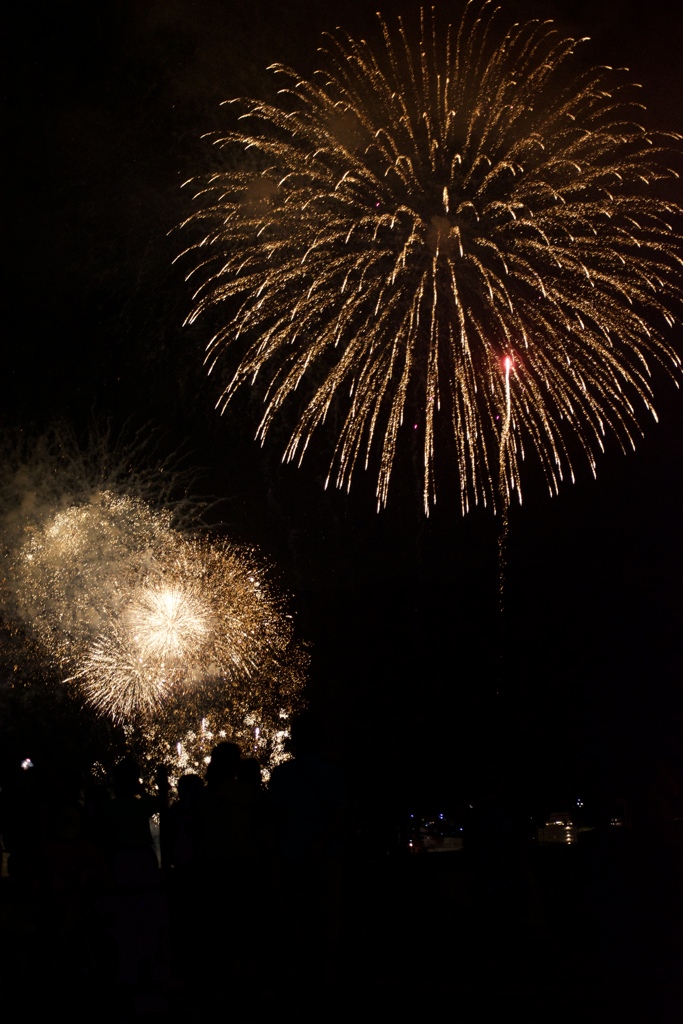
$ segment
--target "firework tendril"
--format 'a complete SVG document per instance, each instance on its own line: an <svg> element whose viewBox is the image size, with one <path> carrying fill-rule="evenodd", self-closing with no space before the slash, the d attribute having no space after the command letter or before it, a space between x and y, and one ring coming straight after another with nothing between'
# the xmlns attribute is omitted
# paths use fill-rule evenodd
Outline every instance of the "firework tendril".
<svg viewBox="0 0 683 1024"><path fill-rule="evenodd" d="M333 406L339 425L327 480L348 488L358 463L377 466L377 507L385 505L401 433L416 428L424 458L423 493L425 512L435 499L435 449L449 448L457 470L463 511L480 501L504 509L520 486L521 463L528 451L539 458L552 494L583 452L592 469L610 434L626 449L634 445L643 411L654 414L650 373L655 362L676 377L681 362L666 334L681 296L677 230L680 206L664 198L680 136L649 131L638 123L642 110L622 73L606 67L572 70L578 40L561 36L550 21L503 26L497 8L470 2L459 26L441 29L434 14L422 14L419 35L400 20L393 29L380 18L382 42L374 47L338 31L321 50L321 68L309 81L283 65L272 67L283 83L275 103L234 100L241 112L236 129L215 137L226 152L226 170L202 180L196 209L184 225L205 225L201 238L188 249L198 284L189 321L220 305L224 322L208 345L208 366L227 360L228 381L219 403L223 409L238 389L261 374L266 378L265 410L256 435L261 439L300 386L305 398L284 456L299 461Z"/></svg>

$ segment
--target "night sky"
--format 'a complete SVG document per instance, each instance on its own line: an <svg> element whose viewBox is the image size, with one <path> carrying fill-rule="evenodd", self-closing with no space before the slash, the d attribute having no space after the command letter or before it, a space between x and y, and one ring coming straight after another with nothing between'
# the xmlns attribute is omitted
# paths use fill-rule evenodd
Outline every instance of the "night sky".
<svg viewBox="0 0 683 1024"><path fill-rule="evenodd" d="M27 1L17 6L6 27L5 284L1 422L40 432L58 416L82 430L94 416L110 420L116 434L127 421L162 427L169 452L184 444L193 452L204 493L222 499L216 515L229 538L257 546L277 567L277 578L291 595L299 632L313 647L310 703L326 730L337 732L343 750L378 778L395 764L433 790L450 791L492 759L516 768L531 789L570 794L663 754L676 761L682 720L681 623L683 396L665 376L655 384L659 424L643 421L645 436L634 455L623 456L614 442L599 461L596 481L584 464L553 500L533 465L526 471L524 506L511 509L505 621L497 613L497 521L486 509L461 517L456 486L443 465L438 502L429 520L422 513L420 472L409 449L399 458L388 510L376 514L372 479L359 476L350 494L323 490L327 454L317 446L300 469L280 464L288 423L275 430L263 448L252 440L259 420L259 397L244 392L221 419L214 410L220 381L206 379L201 356L211 333L208 321L182 328L191 300L182 267L171 262L185 245L175 228L190 210L191 192L180 183L215 167L220 155L201 136L228 123L220 102L238 95L263 95L271 86L266 66L278 60L310 73L321 32L341 22L352 34L374 32L376 0L350 0L340 13L314 1L229 3L225 0L111 0L35 4ZM581 60L629 67L649 109L647 124L682 131L683 17L661 4L566 2L508 4L517 16L552 16L568 34L591 36ZM405 0L380 7L386 15L420 6Z"/></svg>

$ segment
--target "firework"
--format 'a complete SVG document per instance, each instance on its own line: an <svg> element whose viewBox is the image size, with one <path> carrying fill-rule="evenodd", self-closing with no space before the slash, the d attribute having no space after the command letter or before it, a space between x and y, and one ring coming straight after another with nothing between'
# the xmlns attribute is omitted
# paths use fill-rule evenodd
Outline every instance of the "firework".
<svg viewBox="0 0 683 1024"><path fill-rule="evenodd" d="M143 578L126 593L104 629L99 631L82 653L75 677L80 679L86 698L98 709L121 721L156 710L172 696L174 701L190 708L197 721L208 696L221 699L235 710L240 721L257 705L270 702L269 690L282 694L293 663L298 664L298 685L302 684L305 659L292 643L292 625L265 579L265 568L251 552L226 544L218 544L169 531L162 539Z"/></svg>
<svg viewBox="0 0 683 1024"><path fill-rule="evenodd" d="M216 736L232 738L265 761L276 756L283 722L300 702L309 659L304 648L294 640L292 619L286 613L284 599L269 580L270 568L255 552L196 533L188 519L189 499L182 497L180 511L168 500L169 471L162 480L157 508L149 503L159 469L132 471L129 459L123 477L76 453L74 460L64 458L64 445L56 446L61 456L55 461L53 445L36 444L28 461L16 458L5 475L0 514L3 566L0 606L4 620L40 651L48 671L56 670L99 713L123 726L130 746L144 759L197 767L210 731L199 723L212 721ZM137 493L125 493L134 482ZM108 466L118 461L109 455Z"/></svg>
<svg viewBox="0 0 683 1024"><path fill-rule="evenodd" d="M241 386L261 374L266 378L265 410L256 434L262 441L280 410L300 387L306 395L284 457L299 460L333 408L339 424L328 480L348 487L357 464L378 460L377 499L384 506L401 431L418 428L424 455L423 495L426 512L435 497L435 444L451 447L464 511L479 500L506 507L512 490L520 493L520 466L526 452L536 452L553 494L581 451L595 472L595 458L611 434L624 449L634 443L643 411L654 413L649 377L653 360L677 374L680 362L665 334L681 294L675 228L681 209L662 197L679 137L642 128L630 85L614 69L571 70L577 40L562 37L549 21L504 27L490 5L469 3L459 27L440 28L435 15L421 17L419 35L400 22L393 30L380 18L383 42L375 47L339 33L323 48L321 69L308 81L282 65L273 66L282 83L277 103L241 100L238 127L215 139L227 152L226 170L201 182L200 205L185 224L206 226L191 249L199 284L189 321L222 304L226 321L208 345L208 366L226 359L230 377L219 404L224 408Z"/></svg>
<svg viewBox="0 0 683 1024"><path fill-rule="evenodd" d="M143 660L137 655L127 632L119 628L117 624L110 624L103 633L97 634L91 642L85 645L79 656L72 659L78 671L66 681L76 680L80 682L86 700L99 712L121 723L138 720L146 715L156 713L169 694L170 686L163 664Z"/></svg>
<svg viewBox="0 0 683 1024"><path fill-rule="evenodd" d="M88 501L46 515L40 525L27 526L26 539L14 554L9 581L13 592L15 613L63 663L68 661L97 629L118 615L135 580L147 571L155 549L170 530L170 515L166 512L156 512L140 499L107 491L94 491Z"/></svg>

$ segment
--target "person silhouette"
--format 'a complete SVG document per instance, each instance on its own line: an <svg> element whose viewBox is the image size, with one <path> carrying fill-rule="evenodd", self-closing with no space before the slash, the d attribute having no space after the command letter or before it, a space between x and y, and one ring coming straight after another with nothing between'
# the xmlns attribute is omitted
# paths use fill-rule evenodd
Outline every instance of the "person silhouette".
<svg viewBox="0 0 683 1024"><path fill-rule="evenodd" d="M312 978L321 979L324 984L334 985L337 981L343 880L344 833L347 807L347 795L344 775L340 767L324 754L311 715L305 714L292 721L290 745L295 757L273 768L267 794L273 813L278 889L291 931L291 941L282 953L286 973L308 986Z"/></svg>

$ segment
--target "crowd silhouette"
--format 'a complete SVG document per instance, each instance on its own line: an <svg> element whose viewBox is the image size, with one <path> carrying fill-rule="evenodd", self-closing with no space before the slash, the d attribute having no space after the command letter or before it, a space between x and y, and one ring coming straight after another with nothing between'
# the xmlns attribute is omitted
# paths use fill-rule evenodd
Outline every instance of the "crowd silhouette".
<svg viewBox="0 0 683 1024"><path fill-rule="evenodd" d="M346 796L343 772L317 749L306 716L292 725L291 749L295 757L274 768L266 791L258 761L243 757L237 744L222 741L213 750L203 778L191 773L177 779L177 796L170 802L167 773L159 770L150 791L143 784L141 766L129 756L116 765L107 784L82 784L80 777L34 767L16 773L2 792L0 829L6 854L2 905L0 967L7 1024L41 1017L47 992L52 1005L68 1006L72 1020L96 1014L100 1020L173 1019L188 1012L214 1013L229 1005L234 1020L260 1019L259 1010L300 984L309 994L311 980L334 984L339 933Z"/></svg>
<svg viewBox="0 0 683 1024"><path fill-rule="evenodd" d="M663 764L640 776L630 802L633 819L614 828L614 803L607 797L572 861L534 854L533 822L519 810L511 780L493 766L484 772L464 816L465 849L452 858L411 856L423 848L417 826L394 824L393 846L358 842L359 815L345 769L306 714L291 725L290 758L276 766L264 784L260 764L229 741L214 747L204 775L181 775L173 791L163 770L144 786L140 766L130 756L117 763L105 783L86 782L76 773L38 765L20 768L2 781L0 799L3 875L0 886L0 1010L4 1024L23 1024L51 1017L116 1024L191 1021L220 1016L240 1024L269 1020L277 1013L317 1022L392 1015L403 1021L429 1004L434 1011L451 1005L459 992L458 1013L463 1020L483 1020L522 1001L527 1019L565 1019L604 1020L607 1013L644 1024L682 1020L683 909L682 794L675 772ZM375 832L387 838L392 830L386 819Z"/></svg>

